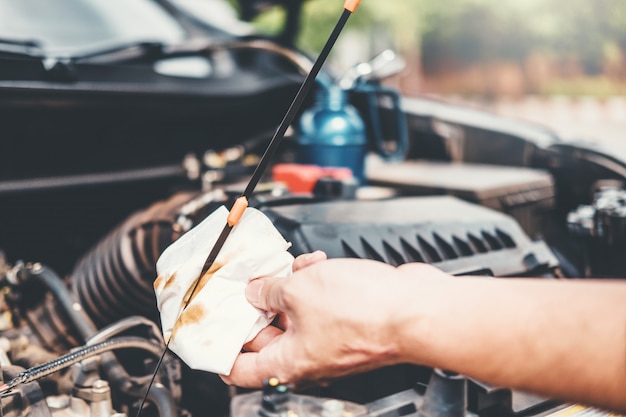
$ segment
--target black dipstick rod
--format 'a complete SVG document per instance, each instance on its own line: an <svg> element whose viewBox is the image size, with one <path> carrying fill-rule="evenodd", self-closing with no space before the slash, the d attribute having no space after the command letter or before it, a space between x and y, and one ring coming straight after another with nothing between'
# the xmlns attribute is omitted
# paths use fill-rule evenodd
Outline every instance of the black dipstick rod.
<svg viewBox="0 0 626 417"><path fill-rule="evenodd" d="M248 205L248 201L277 150L289 126L293 121L301 107L317 76L349 18L358 7L362 0L346 0L344 4L344 10L310 72L305 79L295 97L258 164L247 186L242 194L235 202L229 212L227 222L207 258L200 274L192 286L190 296L183 300L183 307L177 320L178 321L195 295L203 275L211 268L234 226L239 222ZM142 410L168 348L172 338L170 337L159 360L138 410L137 417L140 417Z"/></svg>

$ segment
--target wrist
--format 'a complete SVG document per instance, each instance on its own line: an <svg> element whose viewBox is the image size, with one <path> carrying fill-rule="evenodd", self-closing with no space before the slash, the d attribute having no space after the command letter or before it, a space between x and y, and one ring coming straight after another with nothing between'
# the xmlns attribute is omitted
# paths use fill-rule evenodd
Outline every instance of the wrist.
<svg viewBox="0 0 626 417"><path fill-rule="evenodd" d="M458 320L457 314L465 298L462 280L451 276L425 264L423 269L417 277L414 270L404 276L400 284L402 288L396 293L401 295L396 304L396 310L393 322L396 346L398 354L398 362L411 363L436 367L444 366L440 363L440 346L455 344L454 335L441 332L443 321Z"/></svg>

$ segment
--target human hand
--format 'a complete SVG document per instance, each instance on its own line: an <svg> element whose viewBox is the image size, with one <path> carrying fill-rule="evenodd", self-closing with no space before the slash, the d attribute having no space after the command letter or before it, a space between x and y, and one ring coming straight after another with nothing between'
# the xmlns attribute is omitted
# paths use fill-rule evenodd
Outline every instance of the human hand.
<svg viewBox="0 0 626 417"><path fill-rule="evenodd" d="M396 363L411 363L453 371L495 386L507 387L569 402L578 402L626 412L624 368L624 332L626 285L618 282L540 280L508 278L500 280L482 277L455 278L429 265L413 263L395 267L374 261L353 259L320 260L311 264L302 258L296 264L297 271L289 278L261 278L251 281L245 294L255 307L283 315L283 330L275 327L253 341L248 351L239 355L229 376L222 377L228 383L246 387L258 387L273 375L286 384L322 382L338 377Z"/></svg>
<svg viewBox="0 0 626 417"><path fill-rule="evenodd" d="M440 271L427 265L397 268L375 261L351 259L320 260L315 255L309 263L303 259L298 261L293 276L288 278L259 278L248 285L246 293L251 304L260 309L283 314L279 327L268 327L246 346L247 351L239 355L229 376L222 376L227 383L248 387L259 387L263 380L275 376L284 383L322 381L402 361L403 356L399 349L397 326L408 319L403 299L408 301L410 297L406 290L414 287L410 283L415 282L414 272L445 275Z"/></svg>
<svg viewBox="0 0 626 417"><path fill-rule="evenodd" d="M254 339L243 346L243 350L247 352L253 352L258 351L274 338L282 334L289 327L289 317L283 313L279 313L271 325L263 329ZM302 254L296 257L293 263L292 268L293 272L303 269L318 262L326 260L327 256L325 252L319 250L311 253Z"/></svg>

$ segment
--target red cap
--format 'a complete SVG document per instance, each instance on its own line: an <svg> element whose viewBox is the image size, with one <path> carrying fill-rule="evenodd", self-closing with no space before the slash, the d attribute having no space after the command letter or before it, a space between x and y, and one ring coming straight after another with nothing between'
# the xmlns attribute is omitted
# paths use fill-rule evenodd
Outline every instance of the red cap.
<svg viewBox="0 0 626 417"><path fill-rule="evenodd" d="M285 183L289 191L296 193L312 193L314 186L320 178L328 177L339 180L353 178L352 172L349 168L339 167L322 167L314 165L288 164L276 164L272 171L274 181Z"/></svg>

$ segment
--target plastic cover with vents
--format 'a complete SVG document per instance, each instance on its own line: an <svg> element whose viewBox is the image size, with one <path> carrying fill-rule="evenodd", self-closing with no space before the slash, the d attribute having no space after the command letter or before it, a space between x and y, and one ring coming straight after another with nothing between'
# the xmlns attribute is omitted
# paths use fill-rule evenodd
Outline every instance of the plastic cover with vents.
<svg viewBox="0 0 626 417"><path fill-rule="evenodd" d="M495 276L507 276L545 274L557 266L557 260L543 241L531 241L512 217L490 209L462 201L453 197L415 197L376 201L349 201L283 206L264 209L265 213L269 216L286 239L292 242L293 255L322 249L332 258L346 257L372 259L395 265L411 262L426 262L452 273L462 273L469 270L491 270Z"/></svg>

